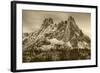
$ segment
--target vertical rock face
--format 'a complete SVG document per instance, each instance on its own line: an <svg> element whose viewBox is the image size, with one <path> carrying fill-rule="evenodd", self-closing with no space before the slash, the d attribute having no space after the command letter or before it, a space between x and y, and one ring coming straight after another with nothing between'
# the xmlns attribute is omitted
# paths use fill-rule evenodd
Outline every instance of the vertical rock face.
<svg viewBox="0 0 100 73"><path fill-rule="evenodd" d="M71 16L69 16L67 23L67 25L65 29L65 35L64 36L65 40L64 38L65 42L66 42L70 41L73 37L81 35L80 34L80 30L78 26L77 26L75 21L73 17Z"/></svg>
<svg viewBox="0 0 100 73"><path fill-rule="evenodd" d="M73 48L76 47L80 47L78 46L80 41L82 45L83 43L84 45L84 41L87 45L90 45L90 41L91 42L89 37L85 35L84 34L82 31L77 25L73 17L71 16L70 15L66 21L62 21L57 24L55 23L54 22L52 18L45 18L42 25L41 24L41 28L36 32L35 33L34 35L27 37L27 41L23 44L24 47L23 48L25 49L36 44L38 42L39 43L43 43L43 41L48 41L46 42L53 43L47 40L47 39L52 40L50 39L55 39L59 41L57 42L62 41L64 43L70 42L70 43ZM30 40L28 40L32 37L35 37L33 38ZM44 44L46 43L42 44L42 45L46 45ZM25 40L24 38L23 42Z"/></svg>
<svg viewBox="0 0 100 73"><path fill-rule="evenodd" d="M64 40L66 42L67 42L71 39L73 34L72 35L73 31L73 30L71 26L72 26L72 17L69 17L67 23L66 27L65 27Z"/></svg>

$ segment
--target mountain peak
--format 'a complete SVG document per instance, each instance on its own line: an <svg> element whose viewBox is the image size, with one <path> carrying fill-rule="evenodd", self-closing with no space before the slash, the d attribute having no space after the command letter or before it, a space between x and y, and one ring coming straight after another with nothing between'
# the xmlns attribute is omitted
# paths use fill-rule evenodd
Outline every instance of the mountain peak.
<svg viewBox="0 0 100 73"><path fill-rule="evenodd" d="M75 44L79 43L77 42L79 41L83 41L83 38L85 40L84 34L80 28L78 26L75 21L74 17L70 16L69 15L68 19L69 20L61 21L58 23L54 23L53 18L49 17L50 18L46 18L44 19L42 24L40 30L38 30L38 31L35 35L34 39L31 39L31 42L29 39L28 43L25 44L28 44L24 47L26 48L36 43L37 42L43 43L41 42L47 38L52 39L54 39L55 37L56 40L66 42L64 43L69 42L73 42L71 43L72 45L75 40L77 43L75 43L74 42L74 46L78 46L76 45ZM90 38L85 38L88 39Z"/></svg>

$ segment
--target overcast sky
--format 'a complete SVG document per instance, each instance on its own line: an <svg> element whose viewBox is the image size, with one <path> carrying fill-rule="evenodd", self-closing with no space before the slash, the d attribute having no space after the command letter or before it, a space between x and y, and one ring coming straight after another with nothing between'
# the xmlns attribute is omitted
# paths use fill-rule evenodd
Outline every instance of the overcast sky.
<svg viewBox="0 0 100 73"><path fill-rule="evenodd" d="M68 16L73 16L75 20L77 25L78 25L81 30L82 28L82 30L86 35L91 36L91 32L90 34L91 30L91 14L87 13L76 13L72 12L74 13L70 12L57 12L45 11L41 11L27 10L23 10L22 13L22 20L23 28L23 32L35 32L33 31L38 30L43 22L44 19L48 17L54 18L53 19L55 23L59 23L61 21L67 20L68 18Z"/></svg>

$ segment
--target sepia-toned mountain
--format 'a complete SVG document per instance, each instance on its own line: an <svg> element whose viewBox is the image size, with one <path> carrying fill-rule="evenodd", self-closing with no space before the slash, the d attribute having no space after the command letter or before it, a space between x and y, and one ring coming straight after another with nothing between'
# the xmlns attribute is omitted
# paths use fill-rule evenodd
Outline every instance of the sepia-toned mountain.
<svg viewBox="0 0 100 73"><path fill-rule="evenodd" d="M91 42L90 38L86 35L84 33L81 29L81 28L78 27L77 23L76 23L74 18L71 16L69 16L68 19L67 19L64 21L60 21L57 23L56 24L52 18L46 18L44 19L42 24L39 30L31 33L23 33L23 45L22 43L23 47L23 50L30 49L32 49L32 47L38 47L44 50L45 50L55 47L57 45L61 45L69 47L71 49L78 48L83 49L88 48L86 49L90 49L91 43Z"/></svg>

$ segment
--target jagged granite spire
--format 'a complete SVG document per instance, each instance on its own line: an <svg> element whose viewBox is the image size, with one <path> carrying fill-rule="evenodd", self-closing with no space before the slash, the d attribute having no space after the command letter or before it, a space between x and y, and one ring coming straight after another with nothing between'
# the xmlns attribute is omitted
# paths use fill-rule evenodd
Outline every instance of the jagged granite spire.
<svg viewBox="0 0 100 73"><path fill-rule="evenodd" d="M80 34L80 30L78 26L77 26L75 21L73 17L71 16L69 16L67 22L66 28L65 28L64 41L67 42L70 40L71 40L72 37L77 33L78 36Z"/></svg>

